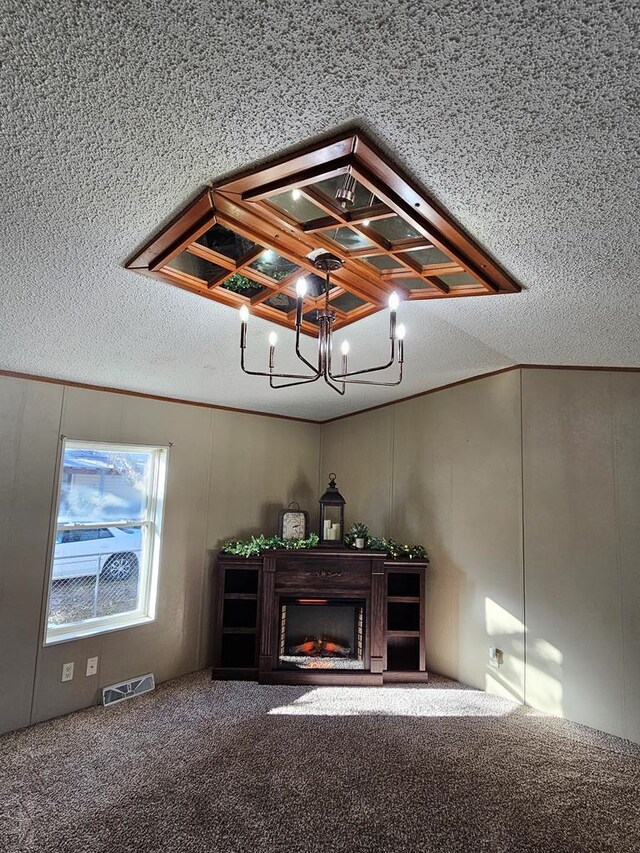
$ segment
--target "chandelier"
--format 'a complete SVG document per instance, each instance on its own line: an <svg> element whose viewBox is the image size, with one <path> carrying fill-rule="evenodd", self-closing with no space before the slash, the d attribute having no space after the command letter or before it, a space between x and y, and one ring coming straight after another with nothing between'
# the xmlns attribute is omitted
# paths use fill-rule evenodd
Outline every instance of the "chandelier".
<svg viewBox="0 0 640 853"><path fill-rule="evenodd" d="M402 383L403 372L405 326L397 323L396 315L399 302L398 293L390 293L388 304L390 313L390 354L387 363L366 369L348 372L349 343L345 340L341 346L341 361L339 372L335 372L332 361L333 343L333 328L336 312L329 302L331 272L341 268L344 262L338 257L328 252L323 252L314 259L314 267L325 275L324 308L317 309L318 335L317 360L315 364L305 358L300 351L300 339L303 311L303 301L307 291L307 282L303 275L298 279L296 287L295 354L310 372L300 374L275 372L275 356L277 336L273 330L269 335L269 358L267 371L250 370L245 365L245 354L247 347L247 327L249 312L246 304L240 308L241 328L240 344L241 352L241 368L247 375L267 377L271 388L276 389L311 383L322 378L337 393L344 395L347 384L369 385L393 387ZM394 381L377 381L373 379L355 378L386 370L398 363L398 378ZM273 380L294 380L285 382L277 382Z"/></svg>

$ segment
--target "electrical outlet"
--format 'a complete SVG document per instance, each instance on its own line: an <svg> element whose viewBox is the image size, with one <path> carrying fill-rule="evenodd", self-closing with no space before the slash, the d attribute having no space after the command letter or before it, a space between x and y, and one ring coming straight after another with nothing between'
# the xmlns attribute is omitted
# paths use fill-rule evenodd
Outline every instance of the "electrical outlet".
<svg viewBox="0 0 640 853"><path fill-rule="evenodd" d="M63 682L72 681L74 674L74 662L63 663L62 670L62 674L61 681Z"/></svg>
<svg viewBox="0 0 640 853"><path fill-rule="evenodd" d="M98 657L87 658L86 667L86 677L92 676L97 674L98 664Z"/></svg>
<svg viewBox="0 0 640 853"><path fill-rule="evenodd" d="M489 648L489 665L494 668L498 668L503 665L504 661L504 654L502 650L493 646Z"/></svg>

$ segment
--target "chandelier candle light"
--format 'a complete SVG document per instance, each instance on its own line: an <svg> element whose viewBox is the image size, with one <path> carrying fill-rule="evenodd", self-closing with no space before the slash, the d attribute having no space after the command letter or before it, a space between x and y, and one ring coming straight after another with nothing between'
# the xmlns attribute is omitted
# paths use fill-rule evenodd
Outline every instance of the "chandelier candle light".
<svg viewBox="0 0 640 853"><path fill-rule="evenodd" d="M343 395L347 384L386 386L398 386L402 382L403 374L405 326L397 323L398 295L395 291L389 296L390 324L390 357L386 363L375 367L349 372L348 367L349 344L344 340L341 346L341 364L339 373L334 373L332 363L333 330L336 314L329 301L331 272L341 268L343 264L341 259L331 253L325 252L315 258L314 267L325 274L324 307L316 310L319 330L317 360L315 365L304 357L300 350L300 337L307 283L303 276L298 279L296 289L295 354L310 372L305 374L275 373L275 350L278 338L275 332L269 333L269 354L268 371L256 371L247 369L245 365L245 351L247 347L247 327L249 312L246 304L240 308L241 330L240 342L242 370L249 375L267 377L271 388L282 388L314 382L321 378L336 392ZM398 378L394 381L377 381L373 379L352 378L385 370L397 363L399 367ZM273 379L284 379L293 381L276 384Z"/></svg>

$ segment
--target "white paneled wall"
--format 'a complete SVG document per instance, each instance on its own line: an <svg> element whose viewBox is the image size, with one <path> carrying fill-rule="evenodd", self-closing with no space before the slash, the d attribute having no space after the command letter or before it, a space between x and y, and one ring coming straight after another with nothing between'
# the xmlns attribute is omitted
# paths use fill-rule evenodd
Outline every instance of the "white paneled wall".
<svg viewBox="0 0 640 853"><path fill-rule="evenodd" d="M152 670L159 681L205 666L208 661L211 553L224 539L250 533L275 532L278 510L294 499L313 510L318 495L319 425L174 403L0 376L0 731L12 729L95 703L101 686ZM48 540L60 434L76 439L143 444L172 444L169 463L157 620L153 623L44 648L41 617L48 569ZM76 674L72 682L60 683L61 663L76 661ZM86 657L99 656L98 678L84 677Z"/></svg>
<svg viewBox="0 0 640 853"><path fill-rule="evenodd" d="M275 530L278 510L294 500L310 510L315 526L317 500L332 470L347 501L347 522L365 521L373 532L427 545L431 558L428 588L428 661L431 669L542 709L640 742L640 452L640 372L519 369L496 375L320 426L292 421L0 376L0 730L8 730L96 702L100 685L153 669L160 681L206 665L209 654L211 554L225 538ZM156 623L43 649L42 620L56 463L61 433L75 439L172 444L158 618ZM61 663L74 659L81 674L65 685L60 682ZM487 664L490 644L505 650L505 665L496 671ZM99 678L84 679L84 659L99 655Z"/></svg>
<svg viewBox="0 0 640 853"><path fill-rule="evenodd" d="M640 742L640 396L640 372L539 369L517 369L325 425L323 433L322 471L337 466L350 521L361 519L401 540L425 542L431 557L428 588L428 664L436 671L547 711ZM505 650L504 665L497 671L488 665L489 644ZM391 490L383 488L390 476Z"/></svg>

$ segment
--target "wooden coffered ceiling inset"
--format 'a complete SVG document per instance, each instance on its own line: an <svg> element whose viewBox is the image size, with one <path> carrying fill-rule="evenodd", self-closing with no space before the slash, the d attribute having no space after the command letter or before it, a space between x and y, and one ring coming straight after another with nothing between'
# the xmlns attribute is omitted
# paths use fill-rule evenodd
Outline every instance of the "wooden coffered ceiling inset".
<svg viewBox="0 0 640 853"><path fill-rule="evenodd" d="M335 329L340 328L386 307L390 291L396 290L402 299L415 300L484 296L518 292L520 288L462 229L358 132L321 144L219 182L207 189L127 263L126 267L232 307L249 306L251 313L293 329L295 318L295 283L302 274L309 284L304 309L303 332L316 335L315 310L322 300L324 283L313 266L314 252L325 250L339 256L345 264L332 278L331 303L336 312ZM348 172L356 180L354 205L344 209L336 199L336 192Z"/></svg>

